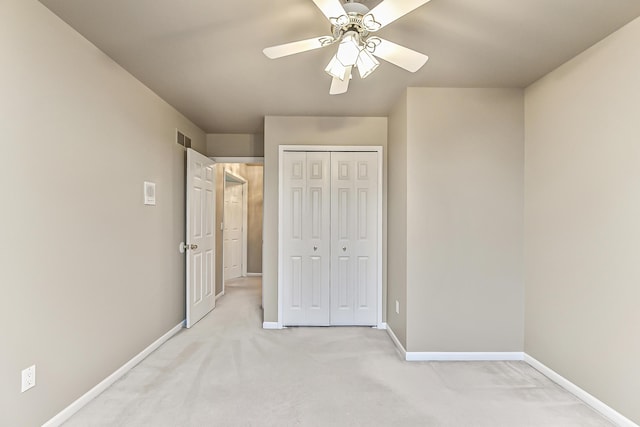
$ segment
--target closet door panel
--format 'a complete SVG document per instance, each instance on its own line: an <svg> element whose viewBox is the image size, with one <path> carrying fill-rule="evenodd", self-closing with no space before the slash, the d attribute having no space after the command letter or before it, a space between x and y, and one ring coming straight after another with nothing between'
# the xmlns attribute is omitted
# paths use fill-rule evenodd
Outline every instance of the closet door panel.
<svg viewBox="0 0 640 427"><path fill-rule="evenodd" d="M355 278L352 239L354 220L353 169L354 165L352 153L342 153L332 152L331 157L331 170L332 174L331 185L331 296L331 325L348 325L353 324L354 302L354 295L353 282Z"/></svg>
<svg viewBox="0 0 640 427"><path fill-rule="evenodd" d="M306 157L307 167L307 197L305 201L305 214L304 219L306 225L303 229L304 241L307 255L305 261L305 298L304 302L307 314L304 325L325 326L330 324L330 291L329 287L330 273L330 152L308 152Z"/></svg>
<svg viewBox="0 0 640 427"><path fill-rule="evenodd" d="M377 153L359 152L333 152L332 157L332 179L331 183L332 203L332 227L331 258L332 262L331 301L331 325L375 325L377 321L377 193Z"/></svg>
<svg viewBox="0 0 640 427"><path fill-rule="evenodd" d="M328 244L329 238L329 188L330 184L329 179L330 157L328 153L286 152L283 157L283 218L284 222L283 273L283 324L288 325L329 325L329 277L330 249Z"/></svg>
<svg viewBox="0 0 640 427"><path fill-rule="evenodd" d="M283 266L283 311L284 319L287 324L296 324L304 321L306 315L303 302L304 262L304 250L303 225L304 212L303 208L306 190L306 153L286 153L283 159L284 177L283 208L284 229L283 237L284 241Z"/></svg>
<svg viewBox="0 0 640 427"><path fill-rule="evenodd" d="M365 152L367 153L358 153L354 163L355 174L354 185L355 204L357 208L354 227L354 247L357 259L355 269L356 278L355 283L356 297L354 311L354 324L373 325L377 323L377 301L378 279L377 270L378 262L377 257L378 237L378 199L379 195L378 180L378 153Z"/></svg>

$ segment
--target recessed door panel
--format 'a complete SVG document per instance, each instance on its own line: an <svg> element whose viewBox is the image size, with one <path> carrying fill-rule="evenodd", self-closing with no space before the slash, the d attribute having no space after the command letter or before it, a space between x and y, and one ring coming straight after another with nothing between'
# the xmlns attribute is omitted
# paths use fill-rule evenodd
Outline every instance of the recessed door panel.
<svg viewBox="0 0 640 427"><path fill-rule="evenodd" d="M323 228L322 225L322 213L323 215L322 206L323 201L322 197L323 189L318 187L312 187L310 190L310 204L311 202L310 210L311 215L310 219L311 223L311 238L320 240L322 237Z"/></svg>
<svg viewBox="0 0 640 427"><path fill-rule="evenodd" d="M291 257L290 266L292 270L291 275L292 287L290 308L300 310L302 307L302 285L303 281L302 276L302 258L298 256L294 256L296 257Z"/></svg>
<svg viewBox="0 0 640 427"><path fill-rule="evenodd" d="M324 173L323 163L323 159L311 159L309 162L309 178L313 180L322 180Z"/></svg>
<svg viewBox="0 0 640 427"><path fill-rule="evenodd" d="M202 253L198 253L193 256L193 269L195 273L193 284L193 293L192 291L193 299L193 303L198 304L202 299L203 294L202 290L203 284L203 278L202 257Z"/></svg>
<svg viewBox="0 0 640 427"><path fill-rule="evenodd" d="M214 270L215 266L214 253L213 249L209 249L205 251L205 276L206 278L204 288L204 293L206 297L214 297Z"/></svg>
<svg viewBox="0 0 640 427"><path fill-rule="evenodd" d="M305 159L301 158L298 158L291 161L289 177L290 180L304 180L303 173Z"/></svg>
<svg viewBox="0 0 640 427"><path fill-rule="evenodd" d="M337 269L336 281L334 288L337 291L335 296L336 300L337 309L340 310L350 309L351 304L349 296L350 280L349 274L350 266L350 261L349 257L342 256L337 258L337 265L333 268Z"/></svg>
<svg viewBox="0 0 640 427"><path fill-rule="evenodd" d="M211 211L215 204L215 197L213 189L208 188L205 193L206 194L205 207L205 215L204 219L205 225L205 235L210 238L214 237L215 227L214 223L215 217L215 212ZM212 187L214 185L211 183Z"/></svg>
<svg viewBox="0 0 640 427"><path fill-rule="evenodd" d="M359 309L365 308L369 308L370 301L368 299L368 295L370 291L369 266L369 258L365 256L358 257L357 270L356 277L357 275L357 289L358 301L357 301Z"/></svg>
<svg viewBox="0 0 640 427"><path fill-rule="evenodd" d="M358 239L362 240L367 238L368 226L368 215L369 211L368 196L369 188L360 188L357 192L357 204L358 208L357 217Z"/></svg>
<svg viewBox="0 0 640 427"><path fill-rule="evenodd" d="M192 192L193 196L193 202L192 207L193 217L192 221L193 231L193 238L202 238L202 218L203 214L202 209L202 188L194 188Z"/></svg>
<svg viewBox="0 0 640 427"><path fill-rule="evenodd" d="M310 259L311 273L309 278L311 283L311 295L310 308L315 310L322 309L323 305L322 296L324 290L322 289L323 283L322 279L323 275L322 266L322 260L320 257L312 256Z"/></svg>
<svg viewBox="0 0 640 427"><path fill-rule="evenodd" d="M290 204L289 209L291 213L291 235L290 233L292 239L300 240L303 238L302 233L302 205L303 189L300 187L296 187L291 189L290 200Z"/></svg>
<svg viewBox="0 0 640 427"><path fill-rule="evenodd" d="M358 179L359 180L368 180L369 176L368 172L369 164L367 161L357 161Z"/></svg>
<svg viewBox="0 0 640 427"><path fill-rule="evenodd" d="M336 165L337 171L337 180L345 181L349 181L350 180L350 176L351 162L347 160L339 160L333 165Z"/></svg>
<svg viewBox="0 0 640 427"><path fill-rule="evenodd" d="M337 220L334 224L338 229L338 239L349 239L349 232L351 219L350 214L351 188L337 188L338 195L337 200L338 205L337 210L338 215Z"/></svg>

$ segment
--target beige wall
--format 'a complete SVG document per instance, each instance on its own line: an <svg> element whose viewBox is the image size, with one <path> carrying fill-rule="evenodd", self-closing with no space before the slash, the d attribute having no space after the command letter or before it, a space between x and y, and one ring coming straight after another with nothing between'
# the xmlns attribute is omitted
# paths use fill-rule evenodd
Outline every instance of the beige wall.
<svg viewBox="0 0 640 427"><path fill-rule="evenodd" d="M387 277L387 297L388 303L386 308L388 325L405 349L407 345L406 339L407 317L407 183L407 98L406 90L389 115L388 124L388 171L388 254ZM399 313L395 312L397 300L399 304Z"/></svg>
<svg viewBox="0 0 640 427"><path fill-rule="evenodd" d="M267 116L265 120L264 209L263 296L264 306L264 322L277 322L278 243L278 166L278 145L370 145L383 147L383 287L383 295L386 295L386 179L387 119L382 117L286 117ZM386 307L385 300L382 307Z"/></svg>
<svg viewBox="0 0 640 427"><path fill-rule="evenodd" d="M206 137L206 145L207 155L213 157L264 157L264 136L260 134L208 134Z"/></svg>
<svg viewBox="0 0 640 427"><path fill-rule="evenodd" d="M523 223L523 148L524 136L523 91L516 89L479 89L409 88L407 95L407 260L407 350L424 352L487 351L523 351L523 284L522 271Z"/></svg>
<svg viewBox="0 0 640 427"><path fill-rule="evenodd" d="M2 135L0 154L0 302L0 426L37 426L47 421L184 319L184 256L178 252L178 243L184 239L184 150L175 144L175 127L192 136L194 145L204 152L206 135L35 0L4 0L0 15L0 116ZM37 365L37 386L20 394L20 371L32 364ZM157 183L157 207L143 206L143 183L146 179Z"/></svg>
<svg viewBox="0 0 640 427"><path fill-rule="evenodd" d="M640 251L640 122L639 118L640 104L640 18L636 20L526 89L525 243L526 267L526 352L580 387L636 422L640 424L640 326L640 272L638 258Z"/></svg>

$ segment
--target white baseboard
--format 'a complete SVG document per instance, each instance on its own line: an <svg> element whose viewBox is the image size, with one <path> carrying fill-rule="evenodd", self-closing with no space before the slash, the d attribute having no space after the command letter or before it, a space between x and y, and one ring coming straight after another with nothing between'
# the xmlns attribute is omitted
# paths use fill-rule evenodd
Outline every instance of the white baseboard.
<svg viewBox="0 0 640 427"><path fill-rule="evenodd" d="M403 345L402 345L390 326L387 323L387 326L386 330L392 341L395 345L400 355L403 360L406 360L406 355L407 353Z"/></svg>
<svg viewBox="0 0 640 427"><path fill-rule="evenodd" d="M262 273L253 273L247 272L246 275L248 277L255 277L262 276Z"/></svg>
<svg viewBox="0 0 640 427"><path fill-rule="evenodd" d="M387 332L394 343L402 358L407 361L510 361L515 360L520 361L524 360L524 352L407 352L403 345L402 345L390 326L387 325Z"/></svg>
<svg viewBox="0 0 640 427"><path fill-rule="evenodd" d="M387 324L386 322L382 322L378 324L376 325L378 326L373 326L373 328L382 330L386 330L388 325Z"/></svg>
<svg viewBox="0 0 640 427"><path fill-rule="evenodd" d="M282 326L277 323L279 322L263 322L263 329L282 329Z"/></svg>
<svg viewBox="0 0 640 427"><path fill-rule="evenodd" d="M224 290L222 291L218 294L215 297L216 301L220 298L225 295L225 291Z"/></svg>
<svg viewBox="0 0 640 427"><path fill-rule="evenodd" d="M537 360L531 356L525 353L524 360L531 366L576 397L611 421L616 425L620 427L639 427L638 425L621 414L606 404L579 387Z"/></svg>
<svg viewBox="0 0 640 427"><path fill-rule="evenodd" d="M409 361L520 361L524 360L524 352L406 352L406 360Z"/></svg>
<svg viewBox="0 0 640 427"><path fill-rule="evenodd" d="M184 320L169 331L127 362L121 367L68 406L44 424L42 427L55 427L59 426L67 420L84 406L118 380L155 350L177 333L185 326Z"/></svg>

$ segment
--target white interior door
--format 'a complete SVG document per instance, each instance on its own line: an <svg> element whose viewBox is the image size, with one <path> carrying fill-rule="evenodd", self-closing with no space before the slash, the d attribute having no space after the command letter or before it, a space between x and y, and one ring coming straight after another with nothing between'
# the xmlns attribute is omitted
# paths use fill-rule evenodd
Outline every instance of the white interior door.
<svg viewBox="0 0 640 427"><path fill-rule="evenodd" d="M215 307L215 259L214 255L215 241L215 168L214 161L191 149L187 149L186 209L186 233L187 237L186 250L186 326L190 327L202 318Z"/></svg>
<svg viewBox="0 0 640 427"><path fill-rule="evenodd" d="M224 201L224 231L223 235L224 265L224 279L228 280L242 276L243 266L243 224L244 220L243 183L228 181L225 182Z"/></svg>
<svg viewBox="0 0 640 427"><path fill-rule="evenodd" d="M378 280L377 266L378 228L377 208L378 202L378 154L374 152L332 152L331 158L331 325L377 325L377 302Z"/></svg>
<svg viewBox="0 0 640 427"><path fill-rule="evenodd" d="M330 324L329 292L330 268L330 152L285 152L283 159L283 220L283 305L282 309L284 325L305 325L324 326Z"/></svg>

